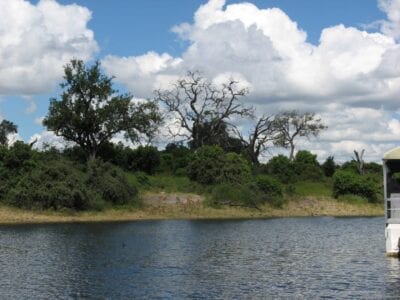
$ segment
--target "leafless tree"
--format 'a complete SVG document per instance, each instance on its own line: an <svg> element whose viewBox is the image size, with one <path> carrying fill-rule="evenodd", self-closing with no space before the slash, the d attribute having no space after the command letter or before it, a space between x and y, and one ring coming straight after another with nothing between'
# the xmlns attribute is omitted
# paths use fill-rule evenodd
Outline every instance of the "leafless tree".
<svg viewBox="0 0 400 300"><path fill-rule="evenodd" d="M251 129L247 138L243 137L242 133L237 129L234 130L235 134L239 137L244 147L246 154L253 164L259 164L259 158L271 145L276 139L278 134L276 123L273 116L262 115L256 122L253 128Z"/></svg>
<svg viewBox="0 0 400 300"><path fill-rule="evenodd" d="M171 89L165 90L156 90L155 93L156 100L166 107L167 113L174 113L177 118L177 125L185 131L173 134L182 137L187 140L191 140L192 145L195 149L205 144L205 140L212 140L221 133L221 127L231 124L228 121L235 117L247 117L252 116L253 109L242 104L239 100L248 93L248 89L239 87L239 82L231 79L226 82L221 86L217 86L205 78L197 71L195 72L188 72L187 76L180 78L172 85Z"/></svg>
<svg viewBox="0 0 400 300"><path fill-rule="evenodd" d="M274 140L275 145L287 148L290 148L290 154L289 158L292 162L294 158L295 142L296 137L308 137L313 136L317 137L321 130L328 128L322 123L320 118L316 118L315 113L311 112L307 112L301 113L297 111L293 110L284 112L278 115L275 120L278 132L278 134L275 141Z"/></svg>
<svg viewBox="0 0 400 300"><path fill-rule="evenodd" d="M359 154L358 151L354 150L355 158L356 163L357 161L357 169L360 175L364 175L364 162L363 158L365 150L364 148Z"/></svg>

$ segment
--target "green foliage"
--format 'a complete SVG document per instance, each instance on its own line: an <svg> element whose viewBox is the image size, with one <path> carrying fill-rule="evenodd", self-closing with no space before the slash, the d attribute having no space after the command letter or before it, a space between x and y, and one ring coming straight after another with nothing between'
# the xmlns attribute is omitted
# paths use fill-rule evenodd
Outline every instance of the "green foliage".
<svg viewBox="0 0 400 300"><path fill-rule="evenodd" d="M133 204L138 194L138 190L128 182L124 174L120 169L109 163L103 163L97 159L88 163L87 169L88 177L88 183L91 188L98 192L105 201L114 204L120 205L129 204Z"/></svg>
<svg viewBox="0 0 400 300"><path fill-rule="evenodd" d="M351 160L346 162L341 165L340 169L343 170L352 172L356 174L360 174L358 173L357 162L355 160Z"/></svg>
<svg viewBox="0 0 400 300"><path fill-rule="evenodd" d="M275 177L280 181L283 183L288 183L292 180L294 179L295 175L292 163L291 164L290 159L283 155L279 155L272 158L268 161L267 166L268 174L269 174Z"/></svg>
<svg viewBox="0 0 400 300"><path fill-rule="evenodd" d="M400 172L394 172L391 177L392 177L392 179L396 181L396 183L400 184Z"/></svg>
<svg viewBox="0 0 400 300"><path fill-rule="evenodd" d="M23 168L28 168L32 167L32 163L31 159L34 153L30 146L20 141L16 141L9 150L4 153L3 162L5 167L11 170L17 171Z"/></svg>
<svg viewBox="0 0 400 300"><path fill-rule="evenodd" d="M298 181L300 182L296 182L293 186L294 190L294 194L301 196L314 196L318 197L322 196L324 197L328 197L332 195L332 186L331 182L322 182L302 181Z"/></svg>
<svg viewBox="0 0 400 300"><path fill-rule="evenodd" d="M193 156L191 161L188 166L188 176L191 180L196 181L202 184L207 185L213 184L218 182L221 174L221 170L223 167L225 154L221 148L217 146L204 146L196 150Z"/></svg>
<svg viewBox="0 0 400 300"><path fill-rule="evenodd" d="M70 209L77 210L100 209L107 205L124 204L131 203L136 200L137 190L127 182L123 173L116 167L110 164L105 164L98 161L91 161L88 165L75 163L64 157L56 149L48 149L42 152L32 151L31 146L17 141L9 149L0 147L0 193L1 201L19 207L41 209Z"/></svg>
<svg viewBox="0 0 400 300"><path fill-rule="evenodd" d="M42 123L50 130L54 131L56 135L61 136L68 141L73 141L83 149L87 159L94 159L101 146L110 141L112 137L121 132L125 132L125 137L135 142L143 135L152 136L161 120L157 105L153 102L135 103L131 101L132 96L128 94L119 94L112 88L112 77L108 77L101 72L100 63L96 62L92 67L87 68L81 60L73 60L64 67L64 82L60 85L64 89L60 99L51 99L48 114Z"/></svg>
<svg viewBox="0 0 400 300"><path fill-rule="evenodd" d="M296 181L313 181L317 182L323 180L324 175L319 164L317 160L317 156L308 151L302 150L297 153L294 160L293 165L294 171L296 175Z"/></svg>
<svg viewBox="0 0 400 300"><path fill-rule="evenodd" d="M368 177L358 175L350 171L344 171L340 170L336 171L333 177L333 196L336 198L341 195L351 194L361 196L366 198L370 202L377 202L377 194L379 191L377 184Z"/></svg>
<svg viewBox="0 0 400 300"><path fill-rule="evenodd" d="M135 149L128 152L126 157L127 169L131 171L138 171L145 172L148 174L154 174L160 163L160 155L156 147L150 146L140 146Z"/></svg>
<svg viewBox="0 0 400 300"><path fill-rule="evenodd" d="M223 150L218 146L203 146L196 150L188 167L188 175L191 180L196 181L202 184L207 185L217 184L226 182L235 183L240 183L248 181L251 173L249 163L241 156L235 153L229 153L225 154Z"/></svg>
<svg viewBox="0 0 400 300"><path fill-rule="evenodd" d="M223 183L215 186L212 190L211 196L212 204L216 206L225 205L238 206L255 207L262 202L262 197L258 190L253 188L254 186L247 184L243 185L237 184L233 184Z"/></svg>
<svg viewBox="0 0 400 300"><path fill-rule="evenodd" d="M2 121L0 124L0 145L3 146L8 146L8 142L9 142L8 138L10 134L17 133L17 124L16 126L13 122L6 120L2 120Z"/></svg>
<svg viewBox="0 0 400 300"><path fill-rule="evenodd" d="M322 165L322 169L326 177L332 177L335 172L336 168L336 165L334 161L334 157L333 156L329 156Z"/></svg>
<svg viewBox="0 0 400 300"><path fill-rule="evenodd" d="M163 173L176 175L179 176L183 176L187 174L186 169L191 159L192 151L188 148L178 144L167 144L165 151L162 152L160 156L160 162L159 171Z"/></svg>
<svg viewBox="0 0 400 300"><path fill-rule="evenodd" d="M364 169L365 173L370 174L374 173L377 174L382 174L382 165L374 162L369 162L371 163L365 163L364 165Z"/></svg>
<svg viewBox="0 0 400 300"><path fill-rule="evenodd" d="M257 175L254 180L257 186L260 191L264 194L271 197L282 197L283 195L283 188L280 182L273 177L264 175Z"/></svg>
<svg viewBox="0 0 400 300"><path fill-rule="evenodd" d="M97 208L97 200L93 194L84 183L85 181L85 174L79 171L71 164L65 161L54 161L49 164L41 164L31 171L25 174L9 192L7 196L9 203L18 207L42 209L51 209L69 208L77 210L81 210Z"/></svg>
<svg viewBox="0 0 400 300"><path fill-rule="evenodd" d="M294 163L300 164L304 164L320 166L317 160L317 155L315 155L310 152L305 150L300 150L302 151L298 151L294 159Z"/></svg>
<svg viewBox="0 0 400 300"><path fill-rule="evenodd" d="M296 181L312 181L317 182L324 181L324 175L321 169L318 165L312 164L294 163L293 165L294 171L296 175Z"/></svg>
<svg viewBox="0 0 400 300"><path fill-rule="evenodd" d="M248 181L251 175L251 169L248 161L240 155L236 153L226 153L223 159L223 163L220 175L217 179L217 183L227 182L236 183L242 183Z"/></svg>

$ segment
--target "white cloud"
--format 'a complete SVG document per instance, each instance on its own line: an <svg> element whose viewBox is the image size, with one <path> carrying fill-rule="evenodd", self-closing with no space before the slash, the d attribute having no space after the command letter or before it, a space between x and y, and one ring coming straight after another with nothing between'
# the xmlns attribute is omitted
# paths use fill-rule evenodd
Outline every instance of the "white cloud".
<svg viewBox="0 0 400 300"><path fill-rule="evenodd" d="M386 13L387 16L387 20L380 21L381 25L381 29L383 33L389 36L396 38L396 39L400 37L400 0L378 0L379 7L382 11Z"/></svg>
<svg viewBox="0 0 400 300"><path fill-rule="evenodd" d="M324 158L329 155L335 155L338 160L347 160L355 150L366 149L366 158L379 161L384 151L396 145L400 137L400 123L396 115L392 113L398 106L398 96L400 92L400 45L396 40L400 35L400 0L378 0L379 7L387 14L387 20L380 21L380 31L370 32L340 24L322 30L319 43L314 45L308 42L306 32L280 8L261 9L250 3L241 3L226 5L224 0L210 0L195 12L193 24L184 23L171 29L190 44L180 57L173 57L167 53L159 54L152 52L139 56L123 57L107 56L102 63L106 70L138 96L146 98L152 96L152 91L158 87L167 85L188 70L200 70L209 78L217 81L231 74L250 87L250 94L245 101L256 106L258 112L274 113L284 109L298 109L318 112L329 127L318 140L298 140L298 147L311 150Z"/></svg>
<svg viewBox="0 0 400 300"><path fill-rule="evenodd" d="M72 58L89 59L98 49L93 32L86 27L91 17L91 13L87 8L76 5L62 5L54 0L40 0L36 5L24 0L0 0L0 94L5 95L10 94L27 95L48 92L55 87L62 75L62 66Z"/></svg>
<svg viewBox="0 0 400 300"><path fill-rule="evenodd" d="M70 146L74 143L69 143L65 141L62 137L57 136L51 131L43 131L43 132L36 134L35 134L30 138L29 143L31 143L35 142L33 147L36 149L44 149L47 147L54 147L59 150L63 149L68 146Z"/></svg>

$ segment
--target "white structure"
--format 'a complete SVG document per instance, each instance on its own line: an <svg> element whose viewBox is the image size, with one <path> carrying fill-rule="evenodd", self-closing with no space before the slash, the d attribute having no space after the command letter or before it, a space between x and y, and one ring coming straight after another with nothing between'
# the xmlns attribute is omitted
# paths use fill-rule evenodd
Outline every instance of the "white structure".
<svg viewBox="0 0 400 300"><path fill-rule="evenodd" d="M385 226L386 250L387 254L392 256L394 255L398 256L400 251L400 147L391 150L383 155L384 191L385 217Z"/></svg>

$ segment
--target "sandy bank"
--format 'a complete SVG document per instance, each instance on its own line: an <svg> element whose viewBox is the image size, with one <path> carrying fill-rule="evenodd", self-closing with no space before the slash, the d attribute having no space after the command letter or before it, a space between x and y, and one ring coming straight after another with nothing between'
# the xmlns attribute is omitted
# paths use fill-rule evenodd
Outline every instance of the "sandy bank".
<svg viewBox="0 0 400 300"><path fill-rule="evenodd" d="M152 194L150 193L143 196L144 204L141 208L110 209L100 212L83 212L75 213L69 212L35 211L23 210L5 206L0 206L0 224L37 223L89 222L126 221L149 220L180 219L216 219L249 218L290 217L321 216L383 216L383 209L382 205L370 204L353 204L341 202L328 198L305 197L289 201L284 207L280 209L272 207L268 205L262 206L260 210L237 207L225 207L217 209L203 205L203 197L198 195L177 193L164 193Z"/></svg>

